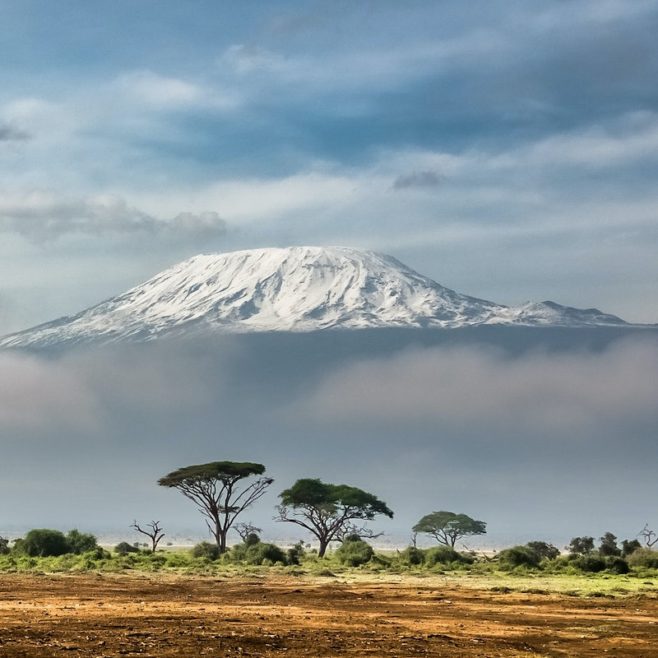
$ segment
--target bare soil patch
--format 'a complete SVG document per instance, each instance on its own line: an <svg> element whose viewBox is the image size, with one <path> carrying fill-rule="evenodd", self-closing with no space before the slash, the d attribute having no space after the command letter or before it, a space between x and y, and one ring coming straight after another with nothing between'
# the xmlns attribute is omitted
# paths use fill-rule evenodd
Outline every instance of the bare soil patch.
<svg viewBox="0 0 658 658"><path fill-rule="evenodd" d="M618 598L578 598L557 594L492 592L459 587L455 584L427 583L345 582L291 578L79 575L47 576L0 574L0 654L1 658L145 656L153 657L250 656L325 657L348 656L447 656L456 657L561 656L658 656L658 599L641 596Z"/></svg>

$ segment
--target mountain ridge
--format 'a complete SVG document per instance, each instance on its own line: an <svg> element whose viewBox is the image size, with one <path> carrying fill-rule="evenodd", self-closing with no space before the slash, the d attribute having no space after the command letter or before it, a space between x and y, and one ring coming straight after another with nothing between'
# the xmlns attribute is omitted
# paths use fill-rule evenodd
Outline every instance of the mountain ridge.
<svg viewBox="0 0 658 658"><path fill-rule="evenodd" d="M483 325L558 326L567 327L630 326L620 318L594 309L576 309L549 301L508 306L458 293L415 271L391 256L345 247L290 247L245 250L215 254L200 254L174 265L141 284L74 315L61 318L0 338L0 348L33 347L94 342L149 341L164 336L192 335L217 332L234 333L279 331L304 332L328 329L357 329L385 327L454 328Z"/></svg>

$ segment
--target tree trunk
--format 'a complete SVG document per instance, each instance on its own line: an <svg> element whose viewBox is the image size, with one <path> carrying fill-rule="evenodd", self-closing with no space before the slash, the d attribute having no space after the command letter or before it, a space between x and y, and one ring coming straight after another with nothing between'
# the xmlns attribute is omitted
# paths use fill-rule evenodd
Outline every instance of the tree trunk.
<svg viewBox="0 0 658 658"><path fill-rule="evenodd" d="M226 532L220 532L220 536L218 542L219 550L221 554L225 553L227 549L226 544Z"/></svg>
<svg viewBox="0 0 658 658"><path fill-rule="evenodd" d="M320 545L318 553L319 558L320 557L324 557L329 543L328 541L324 539L320 539Z"/></svg>

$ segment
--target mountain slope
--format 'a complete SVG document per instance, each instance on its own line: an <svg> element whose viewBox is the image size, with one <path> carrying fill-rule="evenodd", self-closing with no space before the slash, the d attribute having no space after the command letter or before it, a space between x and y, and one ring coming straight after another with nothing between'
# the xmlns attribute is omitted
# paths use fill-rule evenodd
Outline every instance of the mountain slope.
<svg viewBox="0 0 658 658"><path fill-rule="evenodd" d="M510 307L460 294L417 273L390 256L342 247L294 247L285 249L270 248L197 256L173 266L140 285L74 316L62 318L0 339L0 347L39 347L76 343L133 340L145 341L160 337L214 332L311 331L330 328L424 327L451 328L490 324L537 326L616 326L626 324L620 319L593 309L579 310L548 302Z"/></svg>

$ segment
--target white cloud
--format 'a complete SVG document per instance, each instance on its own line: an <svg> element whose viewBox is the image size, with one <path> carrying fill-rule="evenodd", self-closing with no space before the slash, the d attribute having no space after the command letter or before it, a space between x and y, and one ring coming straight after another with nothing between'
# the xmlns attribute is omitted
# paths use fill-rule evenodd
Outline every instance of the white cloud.
<svg viewBox="0 0 658 658"><path fill-rule="evenodd" d="M122 74L112 83L111 88L122 94L130 102L141 104L156 110L167 110L179 108L202 107L217 109L232 109L238 105L238 100L235 94L222 91L207 84L203 85L178 78L161 75L148 70L139 70Z"/></svg>

